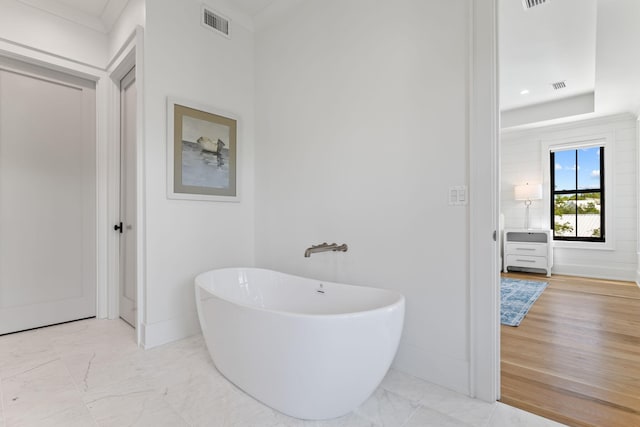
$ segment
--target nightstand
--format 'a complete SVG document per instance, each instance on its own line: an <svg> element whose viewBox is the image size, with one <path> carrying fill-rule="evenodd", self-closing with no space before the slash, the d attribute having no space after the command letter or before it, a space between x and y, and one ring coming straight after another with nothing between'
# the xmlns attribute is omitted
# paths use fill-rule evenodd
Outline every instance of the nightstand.
<svg viewBox="0 0 640 427"><path fill-rule="evenodd" d="M508 229L504 231L504 264L503 268L504 272L508 272L508 267L516 267L545 270L547 277L551 277L551 269L553 265L553 256L552 237L551 230L519 229Z"/></svg>

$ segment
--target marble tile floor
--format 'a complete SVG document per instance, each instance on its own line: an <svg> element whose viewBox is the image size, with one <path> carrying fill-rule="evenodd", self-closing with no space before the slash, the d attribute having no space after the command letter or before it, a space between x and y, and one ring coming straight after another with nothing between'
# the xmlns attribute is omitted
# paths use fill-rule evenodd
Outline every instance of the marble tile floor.
<svg viewBox="0 0 640 427"><path fill-rule="evenodd" d="M0 337L0 427L29 426L79 426L172 426L341 427L394 427L555 426L559 424L499 403L490 404L472 399L391 369L373 396L353 412L341 418L327 421L307 421L290 418L263 405L229 383L213 366L201 336L196 336L146 351L136 347L134 340L134 330L122 321L89 319Z"/></svg>

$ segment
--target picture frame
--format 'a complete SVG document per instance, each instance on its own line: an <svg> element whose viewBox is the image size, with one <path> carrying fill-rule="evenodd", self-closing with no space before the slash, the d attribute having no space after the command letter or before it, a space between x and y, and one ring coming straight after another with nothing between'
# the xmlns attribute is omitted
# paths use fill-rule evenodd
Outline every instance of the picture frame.
<svg viewBox="0 0 640 427"><path fill-rule="evenodd" d="M240 170L237 141L238 127L238 117L231 113L208 106L171 97L167 97L167 197L172 199L230 202L239 202L239 174Z"/></svg>

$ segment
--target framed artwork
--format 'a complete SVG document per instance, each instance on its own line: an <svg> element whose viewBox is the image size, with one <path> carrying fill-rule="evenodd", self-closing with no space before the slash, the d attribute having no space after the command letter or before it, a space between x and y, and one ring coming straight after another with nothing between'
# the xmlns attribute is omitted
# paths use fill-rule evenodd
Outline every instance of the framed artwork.
<svg viewBox="0 0 640 427"><path fill-rule="evenodd" d="M167 143L168 147L168 197L174 199L236 202L240 200L238 192L238 176L239 172L237 142L237 129L238 119L229 113L219 111L213 108L182 101L174 98L168 98L168 113L167 117L168 127Z"/></svg>

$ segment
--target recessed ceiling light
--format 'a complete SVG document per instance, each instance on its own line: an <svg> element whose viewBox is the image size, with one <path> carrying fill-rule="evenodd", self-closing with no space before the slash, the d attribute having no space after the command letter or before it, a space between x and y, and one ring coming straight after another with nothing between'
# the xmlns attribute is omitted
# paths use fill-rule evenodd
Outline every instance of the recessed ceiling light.
<svg viewBox="0 0 640 427"><path fill-rule="evenodd" d="M521 91L520 94L522 95L526 95L530 93L531 92L527 89L525 89Z"/></svg>

